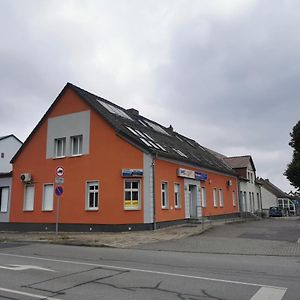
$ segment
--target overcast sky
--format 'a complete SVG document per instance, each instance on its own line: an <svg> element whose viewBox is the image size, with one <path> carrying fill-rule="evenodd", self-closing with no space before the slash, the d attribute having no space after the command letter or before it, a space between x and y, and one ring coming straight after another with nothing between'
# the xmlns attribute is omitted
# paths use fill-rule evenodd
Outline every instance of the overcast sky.
<svg viewBox="0 0 300 300"><path fill-rule="evenodd" d="M126 108L135 107L143 115L166 126L172 125L176 131L196 140L202 145L229 156L251 154L259 176L267 178L287 192L291 189L288 182L282 174L292 157L292 150L288 145L290 138L289 133L300 117L300 0L203 0L111 1L62 1L0 0L0 136L12 133L24 141L67 82L70 82Z"/></svg>

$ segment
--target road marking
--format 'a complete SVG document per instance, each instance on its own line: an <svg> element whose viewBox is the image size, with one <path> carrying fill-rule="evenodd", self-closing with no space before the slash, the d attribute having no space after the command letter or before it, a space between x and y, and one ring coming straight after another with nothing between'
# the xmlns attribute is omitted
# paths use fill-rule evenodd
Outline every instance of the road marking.
<svg viewBox="0 0 300 300"><path fill-rule="evenodd" d="M10 289L0 287L0 291L16 294L22 295L24 296L28 296L33 298L42 299L57 300L61 300L61 299L50 297L48 297L44 295L33 294Z"/></svg>
<svg viewBox="0 0 300 300"><path fill-rule="evenodd" d="M36 257L21 255L4 253L0 253L0 256L5 256L23 258L45 261L71 264L78 265L82 265L103 268L107 268L116 270L120 270L138 272L154 274L171 276L176 277L180 277L194 279L209 281L227 283L241 285L253 286L258 287L264 287L266 288L286 291L288 289L285 287L273 286L253 283L236 281L228 280L213 278L199 276L183 274L165 272L161 271L157 271L142 269L140 269L125 267L110 265L81 262L68 260L63 260L46 258Z"/></svg>
<svg viewBox="0 0 300 300"><path fill-rule="evenodd" d="M257 292L250 300L281 300L283 297L287 289L278 289L266 287L261 287Z"/></svg>
<svg viewBox="0 0 300 300"><path fill-rule="evenodd" d="M54 272L57 272L48 268L43 268L38 266L28 265L9 265L7 266L0 266L1 269L6 269L16 271L21 271L31 269L47 271Z"/></svg>

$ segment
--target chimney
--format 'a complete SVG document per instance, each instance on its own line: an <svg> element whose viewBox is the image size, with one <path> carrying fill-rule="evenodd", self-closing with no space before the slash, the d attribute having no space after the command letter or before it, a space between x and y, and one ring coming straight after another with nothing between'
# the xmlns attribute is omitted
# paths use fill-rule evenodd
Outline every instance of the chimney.
<svg viewBox="0 0 300 300"><path fill-rule="evenodd" d="M131 109L127 109L126 111L131 114L135 116L139 116L139 111L133 108L129 108Z"/></svg>
<svg viewBox="0 0 300 300"><path fill-rule="evenodd" d="M173 126L171 125L170 124L169 129L172 133L174 130L173 131Z"/></svg>

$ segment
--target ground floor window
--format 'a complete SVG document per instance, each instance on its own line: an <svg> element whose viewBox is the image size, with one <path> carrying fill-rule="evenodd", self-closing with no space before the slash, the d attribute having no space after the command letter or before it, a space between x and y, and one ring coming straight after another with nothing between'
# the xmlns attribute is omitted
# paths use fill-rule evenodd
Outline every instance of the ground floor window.
<svg viewBox="0 0 300 300"><path fill-rule="evenodd" d="M237 206L236 205L236 193L234 190L232 193L232 197L233 207Z"/></svg>
<svg viewBox="0 0 300 300"><path fill-rule="evenodd" d="M181 204L180 203L180 184L175 183L174 186L174 204L175 208L180 208Z"/></svg>
<svg viewBox="0 0 300 300"><path fill-rule="evenodd" d="M87 182L87 186L86 205L86 209L89 210L95 210L99 209L99 182L97 181L91 181Z"/></svg>
<svg viewBox="0 0 300 300"><path fill-rule="evenodd" d="M24 198L24 208L23 206L24 211L33 211L34 207L34 189L35 191L34 185L25 185Z"/></svg>
<svg viewBox="0 0 300 300"><path fill-rule="evenodd" d="M7 212L8 210L9 193L9 187L0 187L0 212Z"/></svg>
<svg viewBox="0 0 300 300"><path fill-rule="evenodd" d="M218 196L217 189L215 188L213 188L213 201L214 207L217 207L218 200Z"/></svg>
<svg viewBox="0 0 300 300"><path fill-rule="evenodd" d="M206 188L204 187L202 187L201 190L202 203L202 207L206 207Z"/></svg>
<svg viewBox="0 0 300 300"><path fill-rule="evenodd" d="M161 205L163 209L168 208L168 183L166 182L162 182L161 185Z"/></svg>
<svg viewBox="0 0 300 300"><path fill-rule="evenodd" d="M223 207L223 190L221 189L219 189L219 203L220 207Z"/></svg>
<svg viewBox="0 0 300 300"><path fill-rule="evenodd" d="M125 179L124 182L124 209L132 210L133 209L140 209L140 180L133 180Z"/></svg>
<svg viewBox="0 0 300 300"><path fill-rule="evenodd" d="M45 211L52 211L53 209L53 199L54 189L53 184L45 184L44 186L43 195L43 199L42 210Z"/></svg>

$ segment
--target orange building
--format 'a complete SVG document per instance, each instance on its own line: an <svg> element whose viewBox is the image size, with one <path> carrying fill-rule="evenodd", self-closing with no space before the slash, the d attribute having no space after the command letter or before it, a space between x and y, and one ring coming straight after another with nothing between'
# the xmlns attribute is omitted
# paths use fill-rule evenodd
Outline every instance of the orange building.
<svg viewBox="0 0 300 300"><path fill-rule="evenodd" d="M68 83L35 128L13 159L13 176L10 218L10 228L28 230L54 230L58 211L60 230L100 231L151 229L203 216L213 216L238 213L237 194L237 176L231 168L196 142L174 131L172 127L167 128L153 121L143 117L134 109L124 109L106 100ZM62 193L59 197L59 210L57 210L58 198L55 192Z"/></svg>

